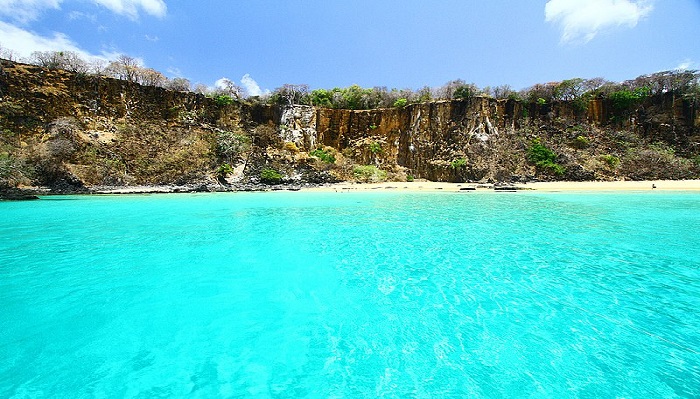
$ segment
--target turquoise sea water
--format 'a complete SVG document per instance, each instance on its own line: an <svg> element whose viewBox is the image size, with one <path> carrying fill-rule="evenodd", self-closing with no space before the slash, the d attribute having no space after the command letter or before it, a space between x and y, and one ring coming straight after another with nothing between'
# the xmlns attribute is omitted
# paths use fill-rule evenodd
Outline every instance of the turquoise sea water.
<svg viewBox="0 0 700 399"><path fill-rule="evenodd" d="M216 397L325 398L329 397L468 398L700 398L700 194L659 192L614 194L534 193L277 193L259 193L45 198L38 202L0 202L0 398L91 398Z"/></svg>

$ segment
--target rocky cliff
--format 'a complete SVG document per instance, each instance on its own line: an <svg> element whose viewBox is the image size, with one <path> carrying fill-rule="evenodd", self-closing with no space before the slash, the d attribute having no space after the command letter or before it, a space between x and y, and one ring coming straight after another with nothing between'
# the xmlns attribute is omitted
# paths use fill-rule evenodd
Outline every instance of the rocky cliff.
<svg viewBox="0 0 700 399"><path fill-rule="evenodd" d="M592 100L583 108L572 103L558 102L541 104L477 97L461 100L412 104L405 107L361 111L234 102L224 103L195 93L170 91L103 77L83 75L2 61L0 71L0 185L41 185L67 191L106 185L186 184L223 188L262 183L317 183L342 180L425 179L440 181L487 181L653 179L700 178L700 115L697 100L668 93L647 98L630 109L619 110L606 100ZM544 154L546 162L536 159Z"/></svg>

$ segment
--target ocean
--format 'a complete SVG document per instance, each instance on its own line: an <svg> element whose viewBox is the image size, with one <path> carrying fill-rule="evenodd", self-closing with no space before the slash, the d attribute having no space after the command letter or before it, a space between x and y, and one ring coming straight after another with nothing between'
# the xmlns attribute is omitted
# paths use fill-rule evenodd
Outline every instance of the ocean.
<svg viewBox="0 0 700 399"><path fill-rule="evenodd" d="M377 191L340 193L294 192L45 197L35 202L0 202L0 398L152 398L156 397L229 398L700 398L700 194L685 192L567 193L421 192Z"/></svg>

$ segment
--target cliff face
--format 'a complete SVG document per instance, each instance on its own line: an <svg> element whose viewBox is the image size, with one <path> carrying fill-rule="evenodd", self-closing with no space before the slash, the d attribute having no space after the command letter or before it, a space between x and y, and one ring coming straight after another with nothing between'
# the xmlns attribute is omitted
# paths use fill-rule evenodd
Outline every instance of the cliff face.
<svg viewBox="0 0 700 399"><path fill-rule="evenodd" d="M4 175L5 184L36 184L72 190L77 187L105 184L116 185L182 183L207 179L216 165L216 155L212 146L218 130L240 126L240 110L229 107L219 107L213 100L197 94L171 91L102 77L80 75L28 65L2 62L0 72L0 151L6 164L12 166L13 171Z"/></svg>
<svg viewBox="0 0 700 399"><path fill-rule="evenodd" d="M234 184L260 181L263 169L278 172L282 181L297 183L355 179L368 180L357 172L358 166L370 166L388 173L388 179L422 178L439 181L496 181L617 179L696 178L700 175L700 115L697 102L668 94L652 97L630 110L615 110L609 102L593 99L585 109L577 109L572 103L524 104L518 101L482 98L414 104L401 108L360 111L318 108L307 106L278 106L238 103L224 105L199 94L164 90L102 77L79 75L2 61L0 75L0 185L37 184L59 187L152 184ZM536 140L552 151L561 169L543 167L527 155Z"/></svg>
<svg viewBox="0 0 700 399"><path fill-rule="evenodd" d="M697 169L685 160L697 156L700 143L700 120L696 103L668 94L649 99L634 110L623 114L614 114L611 104L601 100L591 100L586 110L577 110L571 103L526 104L513 100L499 100L478 97L467 100L441 101L411 105L405 108L362 111L327 109L316 109L315 127L318 142L350 155L359 164L373 164L391 171L401 169L415 177L438 181L502 181L562 178L576 180L627 178L679 178L697 175ZM568 167L563 177L538 172L526 159L526 151L533 139L541 138L559 154L560 161ZM646 165L639 165L640 153L650 154L659 151L660 162L649 161ZM381 146L379 151L371 151L372 144ZM467 162L460 167L460 160Z"/></svg>

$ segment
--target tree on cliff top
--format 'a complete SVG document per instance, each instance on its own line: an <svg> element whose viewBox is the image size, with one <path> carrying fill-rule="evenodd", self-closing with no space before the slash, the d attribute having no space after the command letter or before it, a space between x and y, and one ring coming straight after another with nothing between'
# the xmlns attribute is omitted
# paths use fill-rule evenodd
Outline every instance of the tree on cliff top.
<svg viewBox="0 0 700 399"><path fill-rule="evenodd" d="M228 78L220 78L216 83L216 89L204 94L214 97L226 96L232 99L240 99L243 94L243 89Z"/></svg>
<svg viewBox="0 0 700 399"><path fill-rule="evenodd" d="M601 78L586 79L574 78L562 81L535 85L516 93L507 85L483 89L459 79L451 81L438 88L424 87L418 90L406 89L400 90L383 87L365 88L355 84L345 88L319 89L310 92L307 84L286 84L276 89L271 96L263 98L255 97L254 101L291 105L296 104L345 109L370 109L392 107L398 99L405 98L408 104L436 99L465 99L477 96L486 96L501 99L505 98L543 104L554 100L575 102L577 109L585 108L590 98L609 98L610 94L625 90L631 91L642 88L652 95L671 93L695 100L700 99L700 72L692 70L672 70L645 75L620 83L607 82ZM28 62L50 69L62 69L77 73L103 74L126 81L181 91L193 90L189 82L181 78L170 80L156 70L144 67L139 59L122 54L105 66L106 61L95 58L88 63L75 52L67 51L38 51L31 54ZM207 86L195 87L194 91L206 94L223 94L232 98L241 98L244 91L229 80L226 87L220 87L213 93ZM0 45L0 58L14 60L16 54Z"/></svg>
<svg viewBox="0 0 700 399"><path fill-rule="evenodd" d="M305 84L284 84L283 86L274 90L271 96L271 100L275 103L289 105L299 104L300 105L311 105L311 99L309 95L309 86Z"/></svg>
<svg viewBox="0 0 700 399"><path fill-rule="evenodd" d="M634 88L643 87L649 88L651 95L672 92L678 94L682 94L692 90L698 83L700 77L700 73L695 70L679 70L675 71L663 71L648 75L642 75L631 81L625 82Z"/></svg>
<svg viewBox="0 0 700 399"><path fill-rule="evenodd" d="M171 90L187 92L187 91L191 91L191 83L187 78L177 77L167 81L164 85L165 88Z"/></svg>
<svg viewBox="0 0 700 399"><path fill-rule="evenodd" d="M499 99L517 98L517 93L512 89L510 85L501 85L495 87L491 90L491 94L494 98Z"/></svg>
<svg viewBox="0 0 700 399"><path fill-rule="evenodd" d="M11 49L2 46L2 43L0 43L0 58L12 61L16 61L17 59L17 54Z"/></svg>
<svg viewBox="0 0 700 399"><path fill-rule="evenodd" d="M106 71L109 75L118 79L125 80L131 82L137 82L138 70L141 69L141 65L139 61L131 56L123 55L118 56L116 60L111 62L106 69Z"/></svg>
<svg viewBox="0 0 700 399"><path fill-rule="evenodd" d="M577 99L581 97L586 91L586 87L584 84L585 79L579 78L575 78L562 81L554 88L553 92L553 96L555 100L566 101L572 101Z"/></svg>
<svg viewBox="0 0 700 399"><path fill-rule="evenodd" d="M448 82L441 87L435 90L435 98L448 99L446 100L457 99L466 99L478 95L483 94L483 91L478 88L474 83L467 83L461 79L457 79Z"/></svg>
<svg viewBox="0 0 700 399"><path fill-rule="evenodd" d="M89 66L77 53L69 51L35 51L30 55L30 60L33 64L50 69L61 69L76 73L87 73L89 70Z"/></svg>

